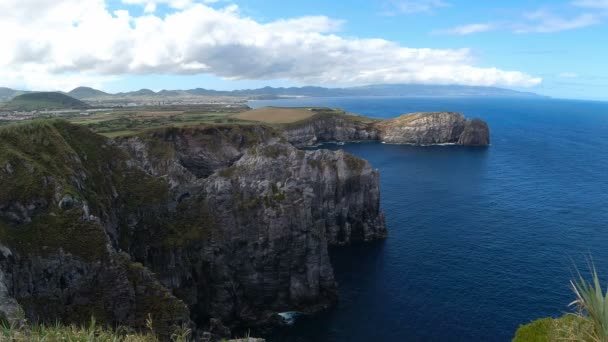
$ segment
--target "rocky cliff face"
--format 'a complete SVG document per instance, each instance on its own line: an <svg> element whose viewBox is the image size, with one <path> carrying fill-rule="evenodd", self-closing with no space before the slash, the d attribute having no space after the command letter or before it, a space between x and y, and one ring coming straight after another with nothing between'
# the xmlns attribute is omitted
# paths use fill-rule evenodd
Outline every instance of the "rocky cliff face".
<svg viewBox="0 0 608 342"><path fill-rule="evenodd" d="M225 326L252 326L276 321L276 312L293 310L314 311L328 306L336 300L336 286L328 256L328 246L386 237L383 216L379 208L378 172L365 161L343 152L297 150L275 130L259 126L221 126L159 130L114 142L63 122L48 122L0 131L0 188L5 189L0 196L0 319L19 320L22 315L32 320L78 322L88 321L91 315L104 322L143 328L147 315L151 314L159 333L166 336L177 326L185 324L195 325L221 335L228 332Z"/></svg>
<svg viewBox="0 0 608 342"><path fill-rule="evenodd" d="M380 140L380 131L370 124L373 121L357 116L353 116L342 114L320 114L312 118L292 124L286 125L283 130L288 141L294 145L299 147L315 145L322 142L337 141Z"/></svg>
<svg viewBox="0 0 608 342"><path fill-rule="evenodd" d="M437 112L435 113L418 113L403 115L395 119L383 120L373 120L356 116L340 114L333 114L317 115L310 119L285 126L284 130L288 141L297 146L313 145L325 141L342 141L375 140L388 143L425 145L432 144L454 144L484 146L489 144L489 129L486 123L478 119L467 119L461 114L449 112Z"/></svg>
<svg viewBox="0 0 608 342"><path fill-rule="evenodd" d="M458 143L462 145L481 146L489 145L490 141L489 130L488 124L483 121L478 119L473 119L465 121L465 126L463 131L459 138Z"/></svg>

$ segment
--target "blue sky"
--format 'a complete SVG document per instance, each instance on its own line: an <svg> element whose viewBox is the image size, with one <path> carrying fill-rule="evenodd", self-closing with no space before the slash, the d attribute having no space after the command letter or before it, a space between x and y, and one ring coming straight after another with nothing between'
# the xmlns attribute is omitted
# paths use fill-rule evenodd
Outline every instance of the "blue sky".
<svg viewBox="0 0 608 342"><path fill-rule="evenodd" d="M99 41L89 49L100 51L95 55L57 41L36 37L36 44L15 47L15 51L26 51L3 65L0 57L0 75L14 84L32 87L36 82L47 87L66 87L85 82L109 91L124 91L142 88L161 89L181 89L199 87L222 89L301 85L346 86L370 83L414 83L491 85L536 92L555 97L608 100L608 43L608 0L524 1L386 0L321 1L235 0L78 0L56 0L32 0L47 3L49 14L58 3L84 8L61 15L72 27L63 27L53 21L41 21L37 32L59 30L55 36L68 35L81 47ZM44 59L33 58L43 47L49 51ZM33 39L24 34L21 41ZM19 25L19 18L12 16L13 21ZM98 32L86 27L98 27Z"/></svg>

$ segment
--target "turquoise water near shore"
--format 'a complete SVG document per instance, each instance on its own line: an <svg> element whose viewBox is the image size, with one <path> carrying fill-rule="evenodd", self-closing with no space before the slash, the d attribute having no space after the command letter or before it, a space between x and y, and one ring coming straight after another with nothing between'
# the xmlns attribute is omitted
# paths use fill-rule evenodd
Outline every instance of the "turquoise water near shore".
<svg viewBox="0 0 608 342"><path fill-rule="evenodd" d="M608 103L543 99L434 98L308 98L289 100L253 101L250 106L330 106L377 118L390 118L406 112L450 110L486 120L491 128L491 146L487 148L452 146L432 146L424 147L362 143L323 146L330 149L342 149L366 159L381 172L381 196L390 236L386 241L335 249L332 253L341 299L335 308L314 317L300 317L294 326L276 332L269 340L276 341L509 341L519 325L540 317L560 315L570 310L567 305L574 298L568 286L575 264L584 269L590 255L603 275L608 275Z"/></svg>

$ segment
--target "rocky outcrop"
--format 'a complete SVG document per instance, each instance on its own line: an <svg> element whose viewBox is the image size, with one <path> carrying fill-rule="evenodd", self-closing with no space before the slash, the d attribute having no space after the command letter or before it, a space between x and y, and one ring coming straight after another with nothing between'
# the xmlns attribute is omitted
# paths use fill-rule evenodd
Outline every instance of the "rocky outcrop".
<svg viewBox="0 0 608 342"><path fill-rule="evenodd" d="M312 118L291 124L284 125L283 131L289 142L298 147L309 146L324 142L337 141L380 140L380 131L371 124L372 120L360 116L348 115L344 113L336 114L318 114Z"/></svg>
<svg viewBox="0 0 608 342"><path fill-rule="evenodd" d="M309 119L291 124L285 125L284 130L288 141L297 146L307 146L330 141L349 141L372 140L388 143L425 145L438 144L451 144L484 146L489 144L489 129L486 123L478 119L466 119L462 114L450 112L436 112L434 113L418 113L403 115L395 119L383 120L374 120L354 115L330 113L318 114Z"/></svg>
<svg viewBox="0 0 608 342"><path fill-rule="evenodd" d="M478 119L473 119L465 121L465 126L463 131L459 138L458 143L462 145L481 146L489 145L490 141L489 130L488 124L483 121Z"/></svg>
<svg viewBox="0 0 608 342"><path fill-rule="evenodd" d="M260 323L276 319L276 312L295 310L314 311L329 306L336 298L336 287L328 255L328 245L346 244L356 240L367 241L384 237L386 232L379 208L378 173L366 162L343 152L317 151L300 151L282 140L281 136L271 129L256 126L248 127L233 126L225 128L205 128L193 130L169 130L148 136L121 140L121 146L135 154L144 146L149 146L149 140L162 142L171 155L169 159L155 157L137 160L142 165L149 165L148 172L173 180L191 172L196 180L173 187L170 192L180 217L186 216L201 223L180 235L191 239L158 248L148 240L148 233L157 229L144 226L135 229L130 238L129 253L155 272L166 286L171 288L194 309L198 322L204 322L217 317L226 322ZM219 166L209 172L200 172L196 165L183 159L194 155L231 155L233 163ZM209 164L198 164L207 171Z"/></svg>
<svg viewBox="0 0 608 342"><path fill-rule="evenodd" d="M381 121L374 125L380 130L380 140L387 143L427 145L434 144L457 143L464 129L466 120L462 114L443 112L440 113L421 113L404 115L394 119Z"/></svg>
<svg viewBox="0 0 608 342"><path fill-rule="evenodd" d="M329 246L386 237L385 222L379 206L378 172L365 161L343 152L297 150L275 129L259 126L221 126L163 129L112 141L60 120L0 130L0 234L0 320L18 319L20 310L30 320L86 323L93 314L101 322L143 328L149 313L159 334L167 337L174 328L185 324L209 331L214 335L226 335L232 327L268 324L279 321L276 312L289 311L313 312L331 305L337 298L336 285L328 255Z"/></svg>

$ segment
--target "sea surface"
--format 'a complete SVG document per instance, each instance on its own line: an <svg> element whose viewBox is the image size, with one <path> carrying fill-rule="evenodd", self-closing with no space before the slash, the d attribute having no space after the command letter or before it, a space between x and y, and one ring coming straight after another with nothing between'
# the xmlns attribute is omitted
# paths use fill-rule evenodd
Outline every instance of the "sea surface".
<svg viewBox="0 0 608 342"><path fill-rule="evenodd" d="M576 267L587 271L587 261L592 257L605 283L608 279L608 103L545 99L437 98L310 98L303 99L250 102L250 106L330 106L377 118L391 118L403 113L421 111L456 111L486 120L491 128L491 146L484 148L453 146L434 146L422 147L368 143L323 146L330 149L343 149L367 160L381 172L381 199L390 235L386 241L335 249L331 254L339 284L340 302L335 308L314 317L299 317L293 326L277 332L270 341L510 341L519 325L541 317L558 316L571 310L567 305L574 299L569 284Z"/></svg>

